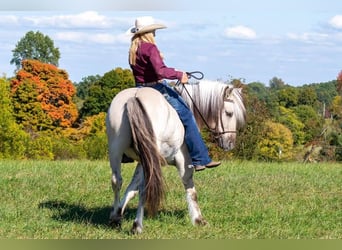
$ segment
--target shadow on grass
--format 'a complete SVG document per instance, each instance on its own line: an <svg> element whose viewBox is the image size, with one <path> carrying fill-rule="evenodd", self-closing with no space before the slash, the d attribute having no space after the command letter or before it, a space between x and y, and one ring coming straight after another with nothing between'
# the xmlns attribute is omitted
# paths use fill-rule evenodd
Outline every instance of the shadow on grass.
<svg viewBox="0 0 342 250"><path fill-rule="evenodd" d="M101 207L88 208L80 204L76 204L68 203L64 201L52 200L54 201L48 201L40 203L38 206L41 210L43 208L52 210L54 213L52 218L59 221L70 221L78 223L90 224L92 225L104 227L110 227L109 223L109 215L111 210L111 206ZM128 220L134 218L134 213L135 213L134 209L127 209L125 212L125 216Z"/></svg>
<svg viewBox="0 0 342 250"><path fill-rule="evenodd" d="M111 210L111 206L101 207L88 208L80 204L71 204L64 201L52 200L54 201L48 201L42 202L37 206L41 209L51 209L54 213L52 217L54 220L63 221L70 221L78 223L89 224L102 227L113 228L109 224L109 215ZM157 220L164 220L160 217L173 217L180 218L184 219L187 215L187 210L166 210L162 209L154 219ZM124 219L134 221L136 214L136 208L129 208L125 208Z"/></svg>

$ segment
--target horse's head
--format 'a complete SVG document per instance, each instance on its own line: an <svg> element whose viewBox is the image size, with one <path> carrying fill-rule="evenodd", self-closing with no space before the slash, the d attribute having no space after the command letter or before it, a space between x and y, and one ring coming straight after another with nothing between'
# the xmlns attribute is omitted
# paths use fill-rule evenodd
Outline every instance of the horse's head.
<svg viewBox="0 0 342 250"><path fill-rule="evenodd" d="M244 105L242 101L241 90L240 88L233 88L232 86L228 86L224 89L223 98L223 103L222 108L219 112L218 120L216 126L214 134L219 146L225 150L230 150L234 148L236 143L237 130L244 125L245 121L245 113L246 113Z"/></svg>
<svg viewBox="0 0 342 250"><path fill-rule="evenodd" d="M178 91L182 96L194 113L196 121L200 129L205 125L212 133L218 143L219 146L225 150L230 150L234 148L236 142L237 130L244 125L246 111L243 102L240 88L235 88L231 85L228 85L222 82L204 80L194 84L178 87Z"/></svg>

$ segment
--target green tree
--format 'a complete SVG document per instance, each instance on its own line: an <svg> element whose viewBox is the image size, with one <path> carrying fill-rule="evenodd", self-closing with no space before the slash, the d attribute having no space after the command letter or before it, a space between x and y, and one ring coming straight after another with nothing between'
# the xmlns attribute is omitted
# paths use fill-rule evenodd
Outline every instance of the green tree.
<svg viewBox="0 0 342 250"><path fill-rule="evenodd" d="M0 159L19 159L25 157L26 146L29 136L21 129L20 125L17 124L13 115L13 107L11 102L9 86L9 82L5 78L0 78L0 129Z"/></svg>
<svg viewBox="0 0 342 250"><path fill-rule="evenodd" d="M85 99L82 109L80 110L80 114L82 118L100 113L101 112L106 112L113 98L122 90L134 86L134 80L132 72L127 69L117 68L104 74L99 81L91 85L88 91L88 95Z"/></svg>
<svg viewBox="0 0 342 250"><path fill-rule="evenodd" d="M299 87L298 100L298 104L300 105L304 105L315 106L318 100L317 98L317 94L312 86L304 86L300 88Z"/></svg>
<svg viewBox="0 0 342 250"><path fill-rule="evenodd" d="M306 105L299 105L297 106L292 108L294 111L296 115L304 125L305 137L305 142L311 141L312 140L321 134L324 122L324 121L323 117L319 116L318 114L313 107Z"/></svg>
<svg viewBox="0 0 342 250"><path fill-rule="evenodd" d="M337 89L338 93L342 96L342 71L340 71L337 77Z"/></svg>
<svg viewBox="0 0 342 250"><path fill-rule="evenodd" d="M16 65L17 70L20 69L22 61L26 59L33 59L38 60L44 63L54 64L52 65L58 66L58 62L60 58L60 54L59 49L54 46L54 42L46 35L38 31L36 32L30 31L25 34L24 38L23 36L16 45L15 50L12 50L13 54L13 58L11 59L10 63Z"/></svg>
<svg viewBox="0 0 342 250"><path fill-rule="evenodd" d="M263 135L262 133L265 121L269 118L269 113L266 107L264 102L260 101L256 96L246 93L246 97L244 98L247 111L247 116L246 124L238 133L236 146L233 150L234 156L235 156L241 159L248 160L259 159L258 152L259 154L257 142L261 140Z"/></svg>
<svg viewBox="0 0 342 250"><path fill-rule="evenodd" d="M278 91L278 96L279 104L282 106L287 108L296 106L298 103L298 99L299 93L298 88L287 86Z"/></svg>
<svg viewBox="0 0 342 250"><path fill-rule="evenodd" d="M305 126L302 121L298 118L296 114L293 110L285 108L286 107L279 107L280 115L278 119L279 122L284 125L291 130L293 136L294 144L296 145L300 145L304 143L305 139L305 134L304 130Z"/></svg>
<svg viewBox="0 0 342 250"><path fill-rule="evenodd" d="M259 153L260 157L266 160L286 160L292 158L293 141L292 134L290 130L285 126L279 123L275 123L271 121L266 121L264 125L263 133L262 139L258 143Z"/></svg>
<svg viewBox="0 0 342 250"><path fill-rule="evenodd" d="M83 100L88 97L89 93L89 90L91 86L99 82L101 78L101 76L100 75L97 75L93 76L89 76L82 78L82 81L76 84L77 91L76 96Z"/></svg>
<svg viewBox="0 0 342 250"><path fill-rule="evenodd" d="M281 89L286 86L285 82L280 78L274 77L269 81L269 85L271 89L273 89L277 90Z"/></svg>
<svg viewBox="0 0 342 250"><path fill-rule="evenodd" d="M335 118L336 119L342 119L342 96L336 96L333 100L331 106L331 111Z"/></svg>
<svg viewBox="0 0 342 250"><path fill-rule="evenodd" d="M250 95L255 95L258 99L263 101L267 100L267 96L269 95L269 92L267 88L263 83L257 82L252 82L247 85L247 90Z"/></svg>

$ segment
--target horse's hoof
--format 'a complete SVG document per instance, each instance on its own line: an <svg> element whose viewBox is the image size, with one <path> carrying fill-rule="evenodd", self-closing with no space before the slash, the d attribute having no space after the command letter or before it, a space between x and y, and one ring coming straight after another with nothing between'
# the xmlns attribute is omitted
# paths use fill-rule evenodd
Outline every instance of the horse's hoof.
<svg viewBox="0 0 342 250"><path fill-rule="evenodd" d="M195 218L195 225L200 226L204 226L208 225L208 223L205 219L201 218L197 218L196 220Z"/></svg>
<svg viewBox="0 0 342 250"><path fill-rule="evenodd" d="M121 229L122 221L122 217L117 217L113 218L110 218L109 222L109 226L113 228Z"/></svg>
<svg viewBox="0 0 342 250"><path fill-rule="evenodd" d="M138 222L134 222L132 227L131 232L133 234L141 234L142 232L142 227Z"/></svg>

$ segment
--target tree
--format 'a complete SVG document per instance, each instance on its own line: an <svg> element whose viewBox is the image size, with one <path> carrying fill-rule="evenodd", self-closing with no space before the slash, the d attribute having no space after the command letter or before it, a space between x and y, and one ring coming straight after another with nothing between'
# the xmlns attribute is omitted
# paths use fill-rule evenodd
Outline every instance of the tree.
<svg viewBox="0 0 342 250"><path fill-rule="evenodd" d="M342 117L342 96L336 96L333 100L331 106L331 111L335 117L337 119L341 119Z"/></svg>
<svg viewBox="0 0 342 250"><path fill-rule="evenodd" d="M89 76L82 78L82 81L76 84L77 92L77 97L84 100L89 94L89 88L93 85L99 82L101 78L101 76L100 75L96 75L94 76Z"/></svg>
<svg viewBox="0 0 342 250"><path fill-rule="evenodd" d="M268 95L269 97L269 92L265 85L263 83L257 82L251 82L253 83L249 83L247 86L248 93L251 95L255 95L259 100L263 101L267 100Z"/></svg>
<svg viewBox="0 0 342 250"><path fill-rule="evenodd" d="M321 134L324 122L324 121L323 117L319 116L317 112L315 111L313 107L306 105L299 105L297 106L292 108L296 115L299 119L304 125L305 137L305 142L311 141L311 140L315 138Z"/></svg>
<svg viewBox="0 0 342 250"><path fill-rule="evenodd" d="M122 90L134 86L134 80L133 75L131 71L127 69L116 68L104 74L101 79L90 86L88 91L88 95L85 99L83 106L80 112L82 118L100 113L101 112L106 112L113 98Z"/></svg>
<svg viewBox="0 0 342 250"><path fill-rule="evenodd" d="M282 106L287 108L296 106L298 103L298 97L299 95L298 88L287 86L289 87L285 87L278 91L278 96L279 104Z"/></svg>
<svg viewBox="0 0 342 250"><path fill-rule="evenodd" d="M305 126L300 120L292 109L288 109L284 107L279 107L279 111L280 113L278 119L279 122L284 125L291 130L293 136L294 144L296 145L300 145L304 143L305 134L304 129Z"/></svg>
<svg viewBox="0 0 342 250"><path fill-rule="evenodd" d="M286 85L282 79L275 77L273 77L269 82L270 87L271 89L275 89L277 90L281 89L286 86Z"/></svg>
<svg viewBox="0 0 342 250"><path fill-rule="evenodd" d="M269 118L269 113L265 105L262 101L258 100L255 95L251 95L247 93L244 99L246 103L245 104L247 111L247 121L245 126L238 133L236 146L233 150L235 156L241 159L250 160L258 159L258 147L257 143L261 140L263 135L262 132L264 125L265 121Z"/></svg>
<svg viewBox="0 0 342 250"><path fill-rule="evenodd" d="M340 71L337 77L337 90L340 95L342 95L342 71Z"/></svg>
<svg viewBox="0 0 342 250"><path fill-rule="evenodd" d="M312 86L304 86L300 88L299 89L298 100L298 104L300 105L304 105L315 106L317 103L317 94Z"/></svg>
<svg viewBox="0 0 342 250"><path fill-rule="evenodd" d="M56 66L50 64L42 63L36 60L24 60L22 63L22 69L18 71L16 77L11 80L11 89L15 112L18 123L22 123L26 129L36 131L51 129L58 127L66 128L72 126L78 116L77 108L72 99L76 93L76 89L72 83L68 78L68 74L63 70L58 69Z"/></svg>
<svg viewBox="0 0 342 250"><path fill-rule="evenodd" d="M37 32L29 31L24 37L20 39L16 46L14 50L12 50L13 54L13 58L11 59L10 63L16 65L17 70L19 70L21 66L23 60L28 59L33 59L38 60L44 63L54 64L52 65L58 66L58 62L60 58L60 54L59 49L54 47L54 42L47 36L38 31Z"/></svg>
<svg viewBox="0 0 342 250"><path fill-rule="evenodd" d="M21 128L15 121L13 114L13 108L10 97L9 83L5 78L0 78L0 129L0 159L17 159L24 158L26 149L25 145L29 137Z"/></svg>
<svg viewBox="0 0 342 250"><path fill-rule="evenodd" d="M290 159L292 156L293 141L291 132L288 128L283 125L279 123L275 123L270 121L266 121L263 132L262 139L258 143L259 152L261 157L267 160L277 160Z"/></svg>

